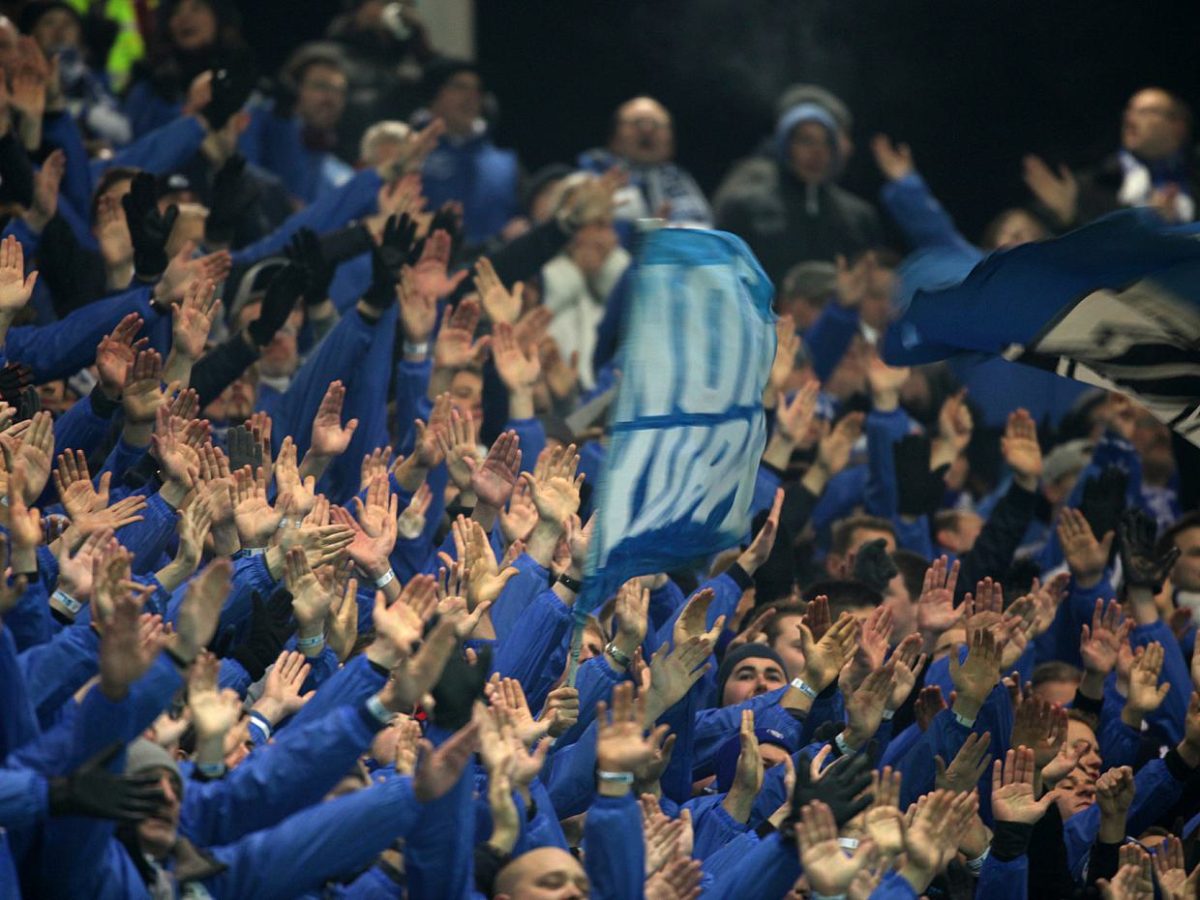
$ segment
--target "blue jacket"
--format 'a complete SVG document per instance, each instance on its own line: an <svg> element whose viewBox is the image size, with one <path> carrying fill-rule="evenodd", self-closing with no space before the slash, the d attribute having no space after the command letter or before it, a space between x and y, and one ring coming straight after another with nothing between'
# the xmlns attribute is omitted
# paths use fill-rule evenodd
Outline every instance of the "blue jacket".
<svg viewBox="0 0 1200 900"><path fill-rule="evenodd" d="M354 174L353 167L330 152L306 147L303 137L304 126L300 119L295 117L284 118L277 114L272 105L256 105L251 110L251 122L239 139L238 148L248 160L271 171L279 177L292 195L306 203L311 203L342 187Z"/></svg>
<svg viewBox="0 0 1200 900"><path fill-rule="evenodd" d="M448 201L458 201L463 204L466 239L469 244L478 245L495 236L519 211L517 194L519 175L518 161L514 151L497 149L484 129L470 137L458 140L445 135L426 161L422 171L423 188L430 207L436 209Z"/></svg>

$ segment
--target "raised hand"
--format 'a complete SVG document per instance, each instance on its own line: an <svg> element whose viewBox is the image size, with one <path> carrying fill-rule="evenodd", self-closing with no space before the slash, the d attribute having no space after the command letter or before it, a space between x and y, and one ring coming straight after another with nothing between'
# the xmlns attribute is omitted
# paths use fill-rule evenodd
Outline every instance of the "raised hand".
<svg viewBox="0 0 1200 900"><path fill-rule="evenodd" d="M739 734L740 748L733 781L722 805L728 814L737 821L745 823L748 819L763 782L763 770L759 744L755 734L754 714L751 709L742 710Z"/></svg>
<svg viewBox="0 0 1200 900"><path fill-rule="evenodd" d="M436 230L426 240L420 257L412 268L413 285L418 292L437 298L442 298L452 293L466 277L469 272L465 269L451 276L446 273L450 262L451 242L449 234L443 230Z"/></svg>
<svg viewBox="0 0 1200 900"><path fill-rule="evenodd" d="M535 347L525 351L515 339L512 326L504 322L500 322L495 325L492 342L492 351L498 375L511 392L529 391L537 382L541 374L541 362Z"/></svg>
<svg viewBox="0 0 1200 900"><path fill-rule="evenodd" d="M1091 587L1098 583L1106 568L1115 535L1111 531L1098 541L1085 517L1079 510L1063 507L1057 526L1057 532L1067 563L1077 583L1082 587Z"/></svg>
<svg viewBox="0 0 1200 900"><path fill-rule="evenodd" d="M464 462L471 471L470 486L478 501L499 510L509 500L517 483L520 469L521 455L518 436L513 430L501 434L493 444L483 462L479 464L473 456L464 457Z"/></svg>
<svg viewBox="0 0 1200 900"><path fill-rule="evenodd" d="M853 617L844 613L819 641L814 641L811 632L805 624L798 625L805 662L803 680L818 693L834 681L843 667L853 654L856 644L857 624Z"/></svg>
<svg viewBox="0 0 1200 900"><path fill-rule="evenodd" d="M940 756L934 756L937 772L935 783L936 787L957 793L973 791L987 771L992 759L988 751L990 744L990 732L969 734L948 768Z"/></svg>
<svg viewBox="0 0 1200 900"><path fill-rule="evenodd" d="M170 385L164 393L161 386L162 366L161 356L155 351L151 349L139 352L126 377L125 387L121 398L127 424L144 425L154 422L158 410L166 401L167 395L174 392L178 385Z"/></svg>
<svg viewBox="0 0 1200 900"><path fill-rule="evenodd" d="M1127 639L1133 623L1123 619L1121 605L1113 601L1105 604L1103 600L1097 598L1090 628L1086 623L1082 627L1080 651L1085 671L1105 676L1115 667L1120 647Z"/></svg>
<svg viewBox="0 0 1200 900"><path fill-rule="evenodd" d="M345 452L359 424L358 419L352 419L343 427L341 422L342 412L345 396L345 388L340 381L334 381L329 386L321 402L312 427L311 452L324 457L336 457Z"/></svg>
<svg viewBox="0 0 1200 900"><path fill-rule="evenodd" d="M1028 492L1036 489L1043 470L1043 459L1034 421L1025 409L1018 409L1009 415L1005 432L1001 440L1001 451L1007 465L1013 470L1016 483Z"/></svg>
<svg viewBox="0 0 1200 900"><path fill-rule="evenodd" d="M441 325L434 346L434 369L451 371L483 363L492 339L486 335L474 341L474 336L479 320L479 303L468 297L459 302L457 309L447 305L444 311ZM447 379L440 389L444 389L450 385Z"/></svg>
<svg viewBox="0 0 1200 900"><path fill-rule="evenodd" d="M141 317L135 313L130 313L121 320L111 333L103 338L97 348L96 363L99 379L99 387L111 401L119 400L138 353L148 344L148 338L134 341L143 324Z"/></svg>
<svg viewBox="0 0 1200 900"><path fill-rule="evenodd" d="M915 170L912 153L908 145L903 143L893 144L890 138L884 134L877 134L872 139L870 144L872 152L880 172L890 181L898 181L912 174Z"/></svg>
<svg viewBox="0 0 1200 900"><path fill-rule="evenodd" d="M1131 587L1147 589L1153 593L1159 592L1168 573L1174 565L1180 554L1179 548L1175 547L1161 556L1156 553L1157 522L1141 509L1128 509L1122 514L1118 528L1120 539L1120 553L1125 581Z"/></svg>
<svg viewBox="0 0 1200 900"><path fill-rule="evenodd" d="M950 673L957 695L955 709L967 718L974 719L987 696L999 680L1001 651L992 632L984 629L968 631L969 650L965 662L960 663L957 648L950 653Z"/></svg>
<svg viewBox="0 0 1200 900"><path fill-rule="evenodd" d="M1030 154L1023 159L1023 178L1031 193L1055 215L1060 225L1069 225L1074 222L1076 215L1076 205L1078 194L1078 184L1072 172L1064 165L1060 165L1056 174L1040 157Z"/></svg>
<svg viewBox="0 0 1200 900"><path fill-rule="evenodd" d="M299 711L315 694L314 690L306 694L301 694L302 687L312 669L302 652L283 650L267 674L263 683L263 692L252 708L263 715L273 726Z"/></svg>
<svg viewBox="0 0 1200 900"><path fill-rule="evenodd" d="M221 609L230 591L232 566L229 560L217 559L210 563L190 584L180 607L176 627L175 653L185 663L190 662L211 639L215 632Z"/></svg>
<svg viewBox="0 0 1200 900"><path fill-rule="evenodd" d="M783 488L777 488L770 511L763 525L746 550L738 558L738 564L748 575L752 575L767 561L773 549L778 531L784 495Z"/></svg>
<svg viewBox="0 0 1200 900"><path fill-rule="evenodd" d="M820 801L815 801L802 807L800 821L794 828L804 872L812 889L824 896L844 895L857 874L871 863L875 848L873 840L862 840L852 856L846 856L838 842L838 829L831 807Z"/></svg>
<svg viewBox="0 0 1200 900"><path fill-rule="evenodd" d="M1036 770L1033 750L1026 747L1007 750L1003 766L999 759L993 764L991 802L996 821L1031 825L1040 820L1057 797L1056 791L1049 791L1039 799L1035 798L1033 783Z"/></svg>
<svg viewBox="0 0 1200 900"><path fill-rule="evenodd" d="M1027 747L1034 755L1034 763L1037 770L1049 765L1064 748L1067 734L1067 717L1066 710L1031 696L1025 699L1016 710L1010 745L1014 747Z"/></svg>
<svg viewBox="0 0 1200 900"><path fill-rule="evenodd" d="M1159 682L1165 653L1161 643L1152 642L1136 649L1131 671L1125 706L1122 710L1122 721L1134 728L1140 729L1142 719L1148 714L1157 710L1171 689L1170 681Z"/></svg>
<svg viewBox="0 0 1200 900"><path fill-rule="evenodd" d="M515 324L521 314L522 306L523 284L519 282L514 283L511 293L505 288L487 257L481 257L475 264L475 284L484 310L491 321L497 324L502 322L510 325Z"/></svg>
<svg viewBox="0 0 1200 900"><path fill-rule="evenodd" d="M183 301L177 306L172 307L172 349L193 362L202 356L216 316L220 310L221 302L215 295L215 284L210 280L197 279L188 286L184 293Z"/></svg>
<svg viewBox="0 0 1200 900"><path fill-rule="evenodd" d="M477 470L479 461L479 450L475 437L474 420L469 410L461 414L456 408L449 411L448 427L438 430L435 435L441 454L445 458L448 472L456 487L465 492L470 490L472 475Z"/></svg>
<svg viewBox="0 0 1200 900"><path fill-rule="evenodd" d="M611 717L608 705L602 701L597 706L596 719L598 727L596 742L596 757L598 769L602 772L623 772L632 773L653 758L655 751L655 736L666 732L667 725L658 726L648 737L644 728L646 700L644 696L635 698L632 684L627 682L615 686L612 695ZM628 785L616 785L624 789L621 793L629 792Z"/></svg>
<svg viewBox="0 0 1200 900"><path fill-rule="evenodd" d="M159 278L168 267L166 245L178 214L178 206L172 205L164 213L159 211L157 186L153 175L142 171L133 178L130 192L121 198L134 248L135 271L140 279L150 281Z"/></svg>
<svg viewBox="0 0 1200 900"><path fill-rule="evenodd" d="M528 486L539 515L538 527L549 526L560 534L566 531L568 517L577 514L580 502L580 493L584 476L576 475L579 459L575 444L564 447L557 447L550 451L544 460L540 460L534 474L523 472L521 476Z"/></svg>
<svg viewBox="0 0 1200 900"><path fill-rule="evenodd" d="M918 600L917 618L919 629L922 633L937 636L955 626L961 620L961 612L955 608L954 598L960 566L958 559L950 566L947 556L941 556L930 565L925 574L922 592ZM927 645L926 650L933 649Z"/></svg>

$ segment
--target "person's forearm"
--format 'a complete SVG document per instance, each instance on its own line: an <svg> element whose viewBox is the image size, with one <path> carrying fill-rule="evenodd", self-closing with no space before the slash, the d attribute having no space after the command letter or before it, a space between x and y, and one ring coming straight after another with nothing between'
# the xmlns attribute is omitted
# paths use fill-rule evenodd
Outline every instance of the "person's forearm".
<svg viewBox="0 0 1200 900"><path fill-rule="evenodd" d="M490 504L482 502L475 498L471 519L482 527L485 533L490 534L494 526L498 516L498 509Z"/></svg>
<svg viewBox="0 0 1200 900"><path fill-rule="evenodd" d="M194 573L197 567L197 563L191 560L183 559L177 556L174 560L156 572L155 577L167 593L172 593Z"/></svg>
<svg viewBox="0 0 1200 900"><path fill-rule="evenodd" d="M535 413L532 389L526 387L515 389L509 387L509 418L515 420L532 419Z"/></svg>
<svg viewBox="0 0 1200 900"><path fill-rule="evenodd" d="M769 440L761 458L762 462L782 472L786 472L796 445L777 431L776 431Z"/></svg>
<svg viewBox="0 0 1200 900"><path fill-rule="evenodd" d="M545 568L549 568L553 559L555 550L563 532L555 523L539 520L532 532L526 544L526 553L536 562Z"/></svg>
<svg viewBox="0 0 1200 900"><path fill-rule="evenodd" d="M203 773L207 773L213 770L224 770L225 766L224 759L224 746L225 734L221 733L213 736L202 737L198 736L194 761L196 768Z"/></svg>
<svg viewBox="0 0 1200 900"><path fill-rule="evenodd" d="M133 282L134 268L132 258L130 260L115 264L105 264L105 274L106 287L111 291L125 290Z"/></svg>
<svg viewBox="0 0 1200 900"><path fill-rule="evenodd" d="M164 365L161 380L167 384L178 381L180 390L186 389L189 385L192 371L196 360L182 353L173 346Z"/></svg>
<svg viewBox="0 0 1200 900"><path fill-rule="evenodd" d="M1112 814L1107 814L1101 806L1100 824L1097 839L1103 843L1116 844L1124 843L1126 833L1127 810Z"/></svg>
<svg viewBox="0 0 1200 900"><path fill-rule="evenodd" d="M432 401L442 394L448 391L455 372L453 368L435 365L429 379L427 394L428 399Z"/></svg>
<svg viewBox="0 0 1200 900"><path fill-rule="evenodd" d="M1146 625L1155 623L1159 620L1160 614L1151 589L1145 586L1127 586L1126 595L1127 602L1131 605L1134 619L1136 625Z"/></svg>
<svg viewBox="0 0 1200 900"><path fill-rule="evenodd" d="M241 549L241 544L235 523L230 521L225 523L215 524L211 528L214 556L231 556Z"/></svg>
<svg viewBox="0 0 1200 900"><path fill-rule="evenodd" d="M315 453L310 449L305 455L299 467L299 477L302 482L311 475L318 483L332 461L334 457Z"/></svg>
<svg viewBox="0 0 1200 900"><path fill-rule="evenodd" d="M1085 697L1095 700L1102 700L1104 691L1104 682L1106 677L1106 673L1093 671L1089 670L1085 670L1083 677L1080 683L1079 690Z"/></svg>

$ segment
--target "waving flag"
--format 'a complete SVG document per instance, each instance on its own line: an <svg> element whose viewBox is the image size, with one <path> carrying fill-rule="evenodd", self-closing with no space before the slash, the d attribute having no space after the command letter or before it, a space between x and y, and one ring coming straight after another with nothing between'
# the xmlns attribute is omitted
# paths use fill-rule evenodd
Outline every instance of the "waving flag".
<svg viewBox="0 0 1200 900"><path fill-rule="evenodd" d="M927 363L965 352L986 353L1046 369L1065 377L1126 394L1194 444L1200 445L1200 243L1197 226L1169 227L1148 210L1124 210L1056 239L1022 246L984 258L957 286L936 290L918 290L886 335L883 357L893 366Z"/></svg>
<svg viewBox="0 0 1200 900"><path fill-rule="evenodd" d="M724 232L667 228L645 234L638 252L631 297L617 360L621 379L611 418L611 441L598 485L596 518L583 590L574 607L580 616L592 610L631 577L662 571L728 548L746 535L757 467L767 437L761 399L775 351L771 283L744 242Z"/></svg>

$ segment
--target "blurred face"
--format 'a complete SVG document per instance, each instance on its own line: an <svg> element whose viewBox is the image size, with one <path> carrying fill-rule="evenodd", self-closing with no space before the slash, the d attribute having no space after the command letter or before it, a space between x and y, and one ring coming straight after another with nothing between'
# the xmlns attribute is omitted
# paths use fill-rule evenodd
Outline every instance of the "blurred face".
<svg viewBox="0 0 1200 900"><path fill-rule="evenodd" d="M1164 485L1175 473L1176 465L1172 449L1170 431L1166 425L1147 413L1141 412L1136 417L1132 441L1141 459L1144 479L1153 485Z"/></svg>
<svg viewBox="0 0 1200 900"><path fill-rule="evenodd" d="M893 633L891 639L892 645L897 644L907 636L915 631L917 613L916 598L911 596L902 576L898 573L889 582L884 592L884 606L891 610L893 615Z"/></svg>
<svg viewBox="0 0 1200 900"><path fill-rule="evenodd" d="M1078 768L1058 783L1059 796L1056 802L1061 817L1064 821L1077 813L1086 809L1094 803L1096 798L1095 779Z"/></svg>
<svg viewBox="0 0 1200 900"><path fill-rule="evenodd" d="M1126 150L1147 160L1155 160L1171 156L1180 150L1186 135L1184 120L1179 116L1169 95L1159 89L1147 89L1138 92L1130 99L1125 109L1122 122L1122 145Z"/></svg>
<svg viewBox="0 0 1200 900"><path fill-rule="evenodd" d="M1068 680L1066 681L1049 681L1040 683L1032 689L1032 694L1039 699L1052 703L1065 706L1074 700L1078 686L1078 682Z"/></svg>
<svg viewBox="0 0 1200 900"><path fill-rule="evenodd" d="M857 332L852 339L846 353L836 367L823 387L824 391L838 400L847 400L855 394L865 392L867 384L866 375L869 358L867 341Z"/></svg>
<svg viewBox="0 0 1200 900"><path fill-rule="evenodd" d="M164 802L152 816L141 821L136 828L142 851L157 859L163 859L176 844L181 804L181 787L171 772L165 769L160 771L160 786L165 796Z"/></svg>
<svg viewBox="0 0 1200 900"><path fill-rule="evenodd" d="M865 324L878 331L884 330L889 322L892 292L896 278L892 269L880 266L873 266L871 272L867 289L860 306L860 318Z"/></svg>
<svg viewBox="0 0 1200 900"><path fill-rule="evenodd" d="M589 896L589 884L586 874L578 861L565 851L555 847L543 847L523 854L501 870L496 882L496 900L582 900Z"/></svg>
<svg viewBox="0 0 1200 900"><path fill-rule="evenodd" d="M1095 734L1089 726L1084 723L1072 719L1068 721L1067 746L1075 746L1079 741L1087 745L1080 759L1078 769L1082 769L1093 781L1100 775L1102 761L1098 751L1098 742Z"/></svg>
<svg viewBox="0 0 1200 900"><path fill-rule="evenodd" d="M219 421L238 423L245 421L253 413L257 392L257 386L243 378L233 382L205 410L206 417Z"/></svg>
<svg viewBox="0 0 1200 900"><path fill-rule="evenodd" d="M821 184L829 177L833 158L829 135L823 126L815 122L802 122L793 129L789 142L789 160L791 168L796 177L807 184Z"/></svg>
<svg viewBox="0 0 1200 900"><path fill-rule="evenodd" d="M1171 580L1174 587L1180 590L1192 592L1200 590L1200 527L1184 530L1175 536L1175 545L1180 548L1180 555L1171 572Z"/></svg>
<svg viewBox="0 0 1200 900"><path fill-rule="evenodd" d="M831 552L826 558L826 567L830 574L836 577L841 577L841 569L847 557L856 553L865 544L875 540L883 539L886 543L886 548L889 553L894 552L896 548L894 535L888 532L864 527L854 529L850 536L850 540L845 557Z"/></svg>
<svg viewBox="0 0 1200 900"><path fill-rule="evenodd" d="M611 148L615 154L639 165L653 165L669 161L674 153L673 130L670 115L661 104L651 98L643 97L627 102L618 111L615 132L612 139Z"/></svg>
<svg viewBox="0 0 1200 900"><path fill-rule="evenodd" d="M722 702L723 706L735 705L786 685L787 679L782 669L772 660L751 657L740 662L726 681Z"/></svg>
<svg viewBox="0 0 1200 900"><path fill-rule="evenodd" d="M823 307L821 303L802 296L797 295L789 298L780 298L777 302L777 310L780 315L789 315L793 318L798 333L805 331L813 325L822 312Z"/></svg>
<svg viewBox="0 0 1200 900"><path fill-rule="evenodd" d="M307 67L298 88L296 113L305 124L313 128L327 130L336 126L344 111L347 82L345 74L337 67L321 64L314 64Z"/></svg>
<svg viewBox="0 0 1200 900"><path fill-rule="evenodd" d="M1005 250L1024 244L1044 239L1047 235L1046 229L1035 217L1023 210L1013 210L1004 219L997 230L993 249Z"/></svg>
<svg viewBox="0 0 1200 900"><path fill-rule="evenodd" d="M464 415L469 412L473 417L477 435L482 423L482 378L480 374L471 370L459 370L453 377L450 384L451 402L454 407L459 410L460 415Z"/></svg>
<svg viewBox="0 0 1200 900"><path fill-rule="evenodd" d="M602 656L606 642L603 634L592 624L585 628L582 642L580 657L581 661Z"/></svg>
<svg viewBox="0 0 1200 900"><path fill-rule="evenodd" d="M790 679L802 676L806 660L803 651L798 627L802 622L802 616L794 614L777 617L775 625L778 629L778 636L771 645L783 660L786 668L786 676Z"/></svg>
<svg viewBox="0 0 1200 900"><path fill-rule="evenodd" d="M457 135L468 135L474 126L474 121L480 117L482 106L482 84L478 74L468 71L464 71L456 74L444 84L430 105L430 110L435 116L444 120L449 133Z"/></svg>
<svg viewBox="0 0 1200 900"><path fill-rule="evenodd" d="M218 22L211 7L201 0L182 0L174 10L168 22L168 29L173 42L180 48L187 51L195 51L211 45L216 42Z"/></svg>
<svg viewBox="0 0 1200 900"><path fill-rule="evenodd" d="M45 53L68 47L78 48L80 40L80 31L75 17L62 9L54 9L41 16L31 35Z"/></svg>

